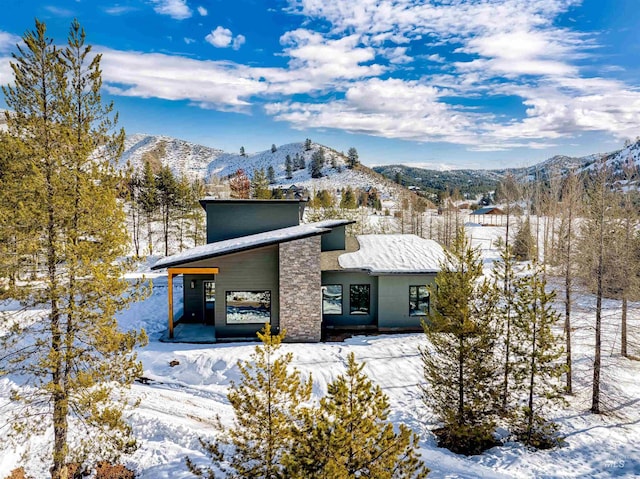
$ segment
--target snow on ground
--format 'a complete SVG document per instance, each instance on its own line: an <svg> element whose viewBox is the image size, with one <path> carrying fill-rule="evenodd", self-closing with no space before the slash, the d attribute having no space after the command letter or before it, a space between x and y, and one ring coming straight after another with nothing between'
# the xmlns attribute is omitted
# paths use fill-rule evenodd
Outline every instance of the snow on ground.
<svg viewBox="0 0 640 479"><path fill-rule="evenodd" d="M492 449L479 456L463 457L437 447L434 437L429 431L435 420L421 401L419 385L423 380L418 348L425 340L422 334L359 336L342 342L311 344L284 344L282 350L294 353L294 364L305 376L312 374L316 399L326 391L326 385L344 371L348 353L354 352L358 360L367 362L365 370L390 398L392 422L406 424L419 434L422 456L432 471L432 478L577 478L640 477L640 456L636 442L640 434L640 362L619 357L619 301L604 301L602 395L608 413L598 416L589 414L593 339L594 296L580 293L575 303L574 340L575 395L568 398L569 406L556 409L551 414L560 424L567 443L564 447L548 451L530 451L514 443ZM206 459L201 452L197 437L213 438L213 417L219 414L223 424L231 424L233 415L226 397L230 383L240 378L236 363L249 357L255 345L243 343L198 345L160 343L159 339L166 326L167 276L157 276L153 281L153 293L149 298L118 315L122 328L145 328L149 335L149 345L138 352L144 366L144 375L152 381L146 385L135 383L131 393L141 400L140 407L131 413L130 419L140 443L140 449L125 462L138 472L141 479L188 478L183 457L188 456L204 464ZM505 235L500 227L469 227L473 244L481 247L487 268L498 256L493 244L496 238ZM7 395L19 379L10 377L0 379L0 425L5 424L12 410ZM6 450L0 453L0 479L18 464L20 451ZM630 312L629 329L637 349L640 327L640 303L632 303ZM32 460L29 466L34 477L46 477L46 466ZM43 451L44 440L35 438L30 441L34 451ZM181 285L178 281L173 297L178 301ZM1 309L16 309L16 304L5 304ZM560 281L551 280L552 286L558 286ZM170 361L180 362L171 368Z"/></svg>

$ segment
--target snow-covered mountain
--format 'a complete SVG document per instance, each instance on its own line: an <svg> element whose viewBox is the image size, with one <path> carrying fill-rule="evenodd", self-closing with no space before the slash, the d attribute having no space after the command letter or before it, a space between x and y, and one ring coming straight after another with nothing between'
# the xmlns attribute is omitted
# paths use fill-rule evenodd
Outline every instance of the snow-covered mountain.
<svg viewBox="0 0 640 479"><path fill-rule="evenodd" d="M396 197L399 189L404 189L366 167L361 165L354 169L347 169L347 158L344 154L326 146L311 142L310 149L306 149L304 143L291 143L277 147L275 151L270 150L242 155L231 153L226 153L221 150L191 143L171 137L136 134L127 137L125 143L125 151L119 165L123 167L129 162L135 167L141 169L145 161L149 161L156 165L169 165L174 173L184 173L193 178L200 178L206 180L216 177L224 179L233 174L239 169L243 169L248 176L252 176L255 170L262 169L267 173L269 166L273 167L275 174L275 186L287 186L294 185L307 188L311 191L323 189L332 190L344 189L348 186L355 188L375 187L384 199ZM311 178L311 160L314 153L321 149L324 153L325 161L321 178ZM292 161L297 157L303 158L306 167L292 171L292 179L287 179L285 163L288 155Z"/></svg>
<svg viewBox="0 0 640 479"><path fill-rule="evenodd" d="M129 162L136 168L141 170L145 161L150 161L153 166L168 165L175 174L184 174L192 178L205 178L207 174L207 168L210 162L225 153L221 150L195 144L186 141L165 136L136 134L125 137L125 150L119 164L122 168Z"/></svg>

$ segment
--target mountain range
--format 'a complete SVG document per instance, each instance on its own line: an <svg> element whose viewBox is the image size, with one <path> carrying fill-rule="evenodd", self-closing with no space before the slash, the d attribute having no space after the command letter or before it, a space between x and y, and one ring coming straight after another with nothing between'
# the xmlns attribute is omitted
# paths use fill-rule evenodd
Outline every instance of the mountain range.
<svg viewBox="0 0 640 479"><path fill-rule="evenodd" d="M555 156L535 165L520 168L487 170L481 169L439 171L398 164L377 166L372 169L362 165L354 169L347 169L347 158L345 154L327 146L312 142L308 146L303 142L287 144L256 153L232 153L165 136L136 134L126 137L125 151L120 161L121 167L129 163L140 169L147 160L154 166L168 165L174 173L207 180L216 177L225 179L241 168L251 177L255 170L273 167L275 175L275 186L289 186L293 184L313 190L327 189L336 190L352 187L374 187L388 197L396 196L402 187L395 182L400 178L402 186L431 193L458 188L464 195L475 196L494 190L499 181L508 173L512 174L521 179L545 178L571 170L582 171L592 168L597 161L602 159L615 171L619 171L627 160L640 164L640 138L613 152L588 155L583 157ZM313 153L323 149L325 160L321 178L311 178L310 164ZM303 158L307 167L293 171L291 180L286 178L285 160L288 155L293 161L296 156Z"/></svg>

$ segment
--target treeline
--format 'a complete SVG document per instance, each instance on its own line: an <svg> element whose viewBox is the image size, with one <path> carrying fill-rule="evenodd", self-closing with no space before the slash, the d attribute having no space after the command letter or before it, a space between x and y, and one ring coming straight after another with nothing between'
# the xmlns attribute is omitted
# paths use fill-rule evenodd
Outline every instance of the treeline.
<svg viewBox="0 0 640 479"><path fill-rule="evenodd" d="M572 393L572 322L576 289L589 290L596 298L593 325L595 336L591 407L591 412L600 413L603 409L601 394L601 375L602 305L605 298L619 300L621 309L620 324L620 355L630 358L629 347L639 348L640 342L631 342L627 324L629 301L640 299L640 196L638 189L640 178L637 166L631 158L621 167L614 167L603 159L594 163L590 168L581 172L570 171L565 174L548 175L544 179L521 182L508 175L499 187L497 200L505 211L507 229L517 227L520 240L528 257L545 264L547 273L559 276L564 284L563 301L567 391Z"/></svg>
<svg viewBox="0 0 640 479"><path fill-rule="evenodd" d="M175 176L168 165L159 165L153 166L151 161L145 161L142 172L130 167L127 171L124 188L132 242L136 257L144 253L151 255L155 253L154 238L158 232L161 236L165 255L170 254L172 241L176 243L177 251L204 243L205 237L204 212L198 202L206 194L204 182L198 179L192 180L185 175Z"/></svg>

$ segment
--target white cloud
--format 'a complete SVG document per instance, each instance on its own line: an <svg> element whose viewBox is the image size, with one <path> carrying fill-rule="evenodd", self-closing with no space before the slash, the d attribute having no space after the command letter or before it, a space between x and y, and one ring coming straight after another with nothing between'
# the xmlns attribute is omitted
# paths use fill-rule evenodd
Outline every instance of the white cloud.
<svg viewBox="0 0 640 479"><path fill-rule="evenodd" d="M154 9L158 14L167 15L174 19L179 20L190 18L193 15L185 0L150 0L155 5Z"/></svg>
<svg viewBox="0 0 640 479"><path fill-rule="evenodd" d="M185 44L189 45L195 43L196 41L195 39L187 37L184 37L183 41L184 39Z"/></svg>
<svg viewBox="0 0 640 479"><path fill-rule="evenodd" d="M122 6L118 4L115 5L110 7L108 7L104 8L105 13L116 16L125 14L130 12L136 10L136 8L131 6Z"/></svg>
<svg viewBox="0 0 640 479"><path fill-rule="evenodd" d="M198 12L200 16L204 16L203 17L208 15L208 11L206 8L202 6L198 6L197 9Z"/></svg>
<svg viewBox="0 0 640 479"><path fill-rule="evenodd" d="M267 86L253 76L250 68L228 62L204 61L164 54L100 49L103 54L102 65L105 87L111 94L147 98L153 97L169 100L188 100L200 107L239 111L245 110L250 104L249 99L266 92Z"/></svg>
<svg viewBox="0 0 640 479"><path fill-rule="evenodd" d="M212 45L218 48L224 48L229 47L233 39L232 31L228 29L221 26L217 26L216 29L211 31L205 38L206 41Z"/></svg>
<svg viewBox="0 0 640 479"><path fill-rule="evenodd" d="M21 42L21 38L18 36L4 31L0 31L0 52L6 52L14 49L17 44Z"/></svg>
<svg viewBox="0 0 640 479"><path fill-rule="evenodd" d="M244 35L237 35L234 39L232 45L233 50L238 50L246 41L246 39Z"/></svg>

